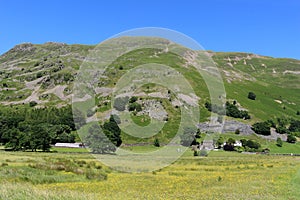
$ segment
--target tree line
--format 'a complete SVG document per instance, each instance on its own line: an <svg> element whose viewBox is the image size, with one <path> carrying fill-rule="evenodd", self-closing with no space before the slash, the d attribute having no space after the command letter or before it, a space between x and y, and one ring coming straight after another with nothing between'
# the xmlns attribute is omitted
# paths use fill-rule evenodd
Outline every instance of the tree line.
<svg viewBox="0 0 300 200"><path fill-rule="evenodd" d="M76 114L73 119L73 114L71 106L67 106L60 108L53 107L37 108L13 107L5 107L0 109L0 143L6 147L4 148L16 151L21 150L25 151L26 150L37 151L35 150L49 151L51 144L54 144L58 142L75 142L76 134L73 132L78 128L85 124L85 119L83 114L81 114L79 110L75 110Z"/></svg>

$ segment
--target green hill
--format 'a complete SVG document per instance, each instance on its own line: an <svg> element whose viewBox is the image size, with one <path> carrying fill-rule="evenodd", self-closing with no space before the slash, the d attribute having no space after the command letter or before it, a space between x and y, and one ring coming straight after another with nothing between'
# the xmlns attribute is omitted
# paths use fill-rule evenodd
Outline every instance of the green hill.
<svg viewBox="0 0 300 200"><path fill-rule="evenodd" d="M30 102L36 102L35 107L63 107L71 102L74 83L79 67L96 46L86 45L71 45L50 42L38 45L29 43L17 45L0 57L0 101L1 107L30 107ZM222 76L228 101L235 102L239 109L247 110L251 118L247 120L239 119L233 119L250 125L258 121L279 118L289 118L300 119L300 115L296 115L300 109L300 60L284 58L275 58L247 53L237 53L213 52L209 51L208 54L218 68ZM189 82L198 97L190 97L190 101L198 101L201 113L200 122L206 122L211 113L205 108L205 104L209 99L209 93L204 80L190 62L188 57L181 57L173 53L149 48L132 51L119 57L110 65L104 73L104 77L99 78L99 91L95 98L96 105L89 117L94 114L100 118L106 119L112 107L111 97L113 88L122 75L137 66L148 63L154 63L167 65L181 73ZM137 90L137 94L145 93L137 102L146 104L152 101L159 102L167 112L166 122L163 128L156 137L160 138L160 142L166 142L173 137L180 121L180 101L166 88L156 84L147 84ZM136 115L131 114L133 121L142 126L146 126L150 122L149 116L141 114ZM137 139L123 133L122 137L124 142L128 143L139 142L150 142L154 139ZM249 92L256 93L256 99L252 100L247 97ZM166 44L173 45L168 42L163 40ZM116 43L116 47L123 45ZM140 42L147 41L141 38Z"/></svg>

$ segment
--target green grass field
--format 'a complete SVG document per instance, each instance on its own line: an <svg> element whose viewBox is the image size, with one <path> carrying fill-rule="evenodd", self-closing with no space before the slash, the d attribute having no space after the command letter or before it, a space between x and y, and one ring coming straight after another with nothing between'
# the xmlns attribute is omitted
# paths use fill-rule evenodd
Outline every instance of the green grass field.
<svg viewBox="0 0 300 200"><path fill-rule="evenodd" d="M155 172L135 173L125 173L114 171L103 165L90 154L72 152L48 153L14 152L1 151L0 164L0 199L20 200L51 199L162 199L267 199L289 199L294 200L299 199L300 173L300 157L260 155L250 155L227 152L210 152L208 157L192 157L192 151L188 150L184 156L171 165Z"/></svg>

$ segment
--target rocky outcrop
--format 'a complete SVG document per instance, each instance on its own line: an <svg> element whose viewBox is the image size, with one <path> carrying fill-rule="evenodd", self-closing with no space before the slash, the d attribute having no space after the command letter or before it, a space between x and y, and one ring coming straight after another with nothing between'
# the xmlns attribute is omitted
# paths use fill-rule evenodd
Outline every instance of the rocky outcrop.
<svg viewBox="0 0 300 200"><path fill-rule="evenodd" d="M202 131L200 132L217 132L222 133L235 132L239 128L240 134L247 135L253 134L254 132L251 128L251 126L247 124L241 122L235 121L231 120L233 121L225 121L223 125L219 123L209 123L207 122L198 124L198 128Z"/></svg>

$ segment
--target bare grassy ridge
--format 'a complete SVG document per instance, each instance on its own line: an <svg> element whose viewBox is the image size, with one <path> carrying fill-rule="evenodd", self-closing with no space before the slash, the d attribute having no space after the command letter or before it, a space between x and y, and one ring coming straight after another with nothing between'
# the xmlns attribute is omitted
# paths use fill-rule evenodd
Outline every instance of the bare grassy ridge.
<svg viewBox="0 0 300 200"><path fill-rule="evenodd" d="M111 171L100 163L94 160L90 154L42 153L1 152L0 164L2 164L0 168L0 199L34 199L146 199L252 199L298 199L299 195L300 177L300 157L288 157L257 155L247 155L235 153L221 152L211 152L208 157L192 157L192 152L186 152L185 156L173 164L166 168L150 173L123 173ZM100 172L107 175L107 179L89 179L85 172L87 170L92 170ZM57 166L58 160L62 166L74 166L69 171L62 167L59 169L47 169L53 165ZM49 165L35 168L30 166L38 165L49 162ZM48 177L53 175L53 179L43 182ZM36 177L40 178L38 182L33 181ZM73 170L83 169L81 173ZM12 177L10 173L14 173Z"/></svg>

